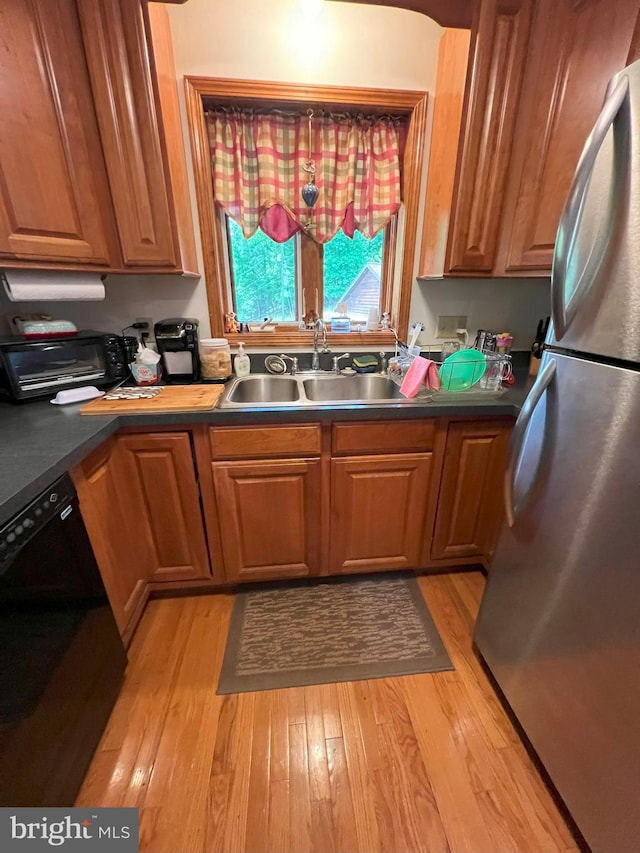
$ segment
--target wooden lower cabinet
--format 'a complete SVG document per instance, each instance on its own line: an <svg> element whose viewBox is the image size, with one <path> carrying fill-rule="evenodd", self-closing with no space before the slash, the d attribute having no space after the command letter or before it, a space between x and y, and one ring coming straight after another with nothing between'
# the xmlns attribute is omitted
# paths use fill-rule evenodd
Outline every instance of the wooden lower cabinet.
<svg viewBox="0 0 640 853"><path fill-rule="evenodd" d="M280 577L298 577L318 574L320 570L321 482L321 460L292 459L288 460L256 460L212 463L213 479L218 510L219 530L227 581L255 580Z"/></svg>
<svg viewBox="0 0 640 853"><path fill-rule="evenodd" d="M433 453L417 453L334 459L331 463L331 496L330 573L338 573L415 568L419 565L432 479Z"/></svg>
<svg viewBox="0 0 640 853"><path fill-rule="evenodd" d="M432 560L462 558L478 556L490 559L493 553L502 517L502 482L512 421L497 420L493 421L463 421L449 423L444 465L439 494L431 553Z"/></svg>
<svg viewBox="0 0 640 853"><path fill-rule="evenodd" d="M116 439L119 448L131 498L135 507L135 516L141 537L147 537L150 563L147 574L151 581L177 581L210 577L209 561L203 525L198 486L189 432L181 431L119 435Z"/></svg>
<svg viewBox="0 0 640 853"><path fill-rule="evenodd" d="M110 439L99 447L70 472L78 493L81 512L119 630L125 641L129 640L146 601L148 586L147 564L141 552L135 526L131 522L136 509L134 499L124 471L116 439Z"/></svg>

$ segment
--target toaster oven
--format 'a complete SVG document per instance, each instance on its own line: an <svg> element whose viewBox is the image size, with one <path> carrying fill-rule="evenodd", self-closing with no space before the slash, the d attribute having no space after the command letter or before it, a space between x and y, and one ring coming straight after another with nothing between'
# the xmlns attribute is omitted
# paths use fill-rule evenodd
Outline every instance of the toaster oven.
<svg viewBox="0 0 640 853"><path fill-rule="evenodd" d="M0 338L0 395L16 402L49 396L60 390L87 385L105 387L118 382L126 377L128 369L122 338L114 334L86 331L72 337L56 337L33 341L18 337Z"/></svg>

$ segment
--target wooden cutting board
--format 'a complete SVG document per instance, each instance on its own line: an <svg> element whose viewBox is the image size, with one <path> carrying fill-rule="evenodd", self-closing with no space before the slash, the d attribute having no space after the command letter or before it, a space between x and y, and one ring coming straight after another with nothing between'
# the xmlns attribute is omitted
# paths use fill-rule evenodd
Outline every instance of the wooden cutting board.
<svg viewBox="0 0 640 853"><path fill-rule="evenodd" d="M193 385L189 386L171 386L163 388L157 395L150 399L128 400L106 400L102 398L91 401L80 409L81 414L87 415L155 414L176 412L205 411L214 408L224 390L225 385Z"/></svg>

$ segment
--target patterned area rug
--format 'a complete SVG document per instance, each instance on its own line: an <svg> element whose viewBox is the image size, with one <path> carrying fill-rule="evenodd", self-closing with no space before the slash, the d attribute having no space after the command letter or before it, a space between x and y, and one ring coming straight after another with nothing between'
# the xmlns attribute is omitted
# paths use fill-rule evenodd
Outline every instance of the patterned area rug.
<svg viewBox="0 0 640 853"><path fill-rule="evenodd" d="M237 593L217 693L224 694L449 670L453 669L413 574L382 575L297 582Z"/></svg>

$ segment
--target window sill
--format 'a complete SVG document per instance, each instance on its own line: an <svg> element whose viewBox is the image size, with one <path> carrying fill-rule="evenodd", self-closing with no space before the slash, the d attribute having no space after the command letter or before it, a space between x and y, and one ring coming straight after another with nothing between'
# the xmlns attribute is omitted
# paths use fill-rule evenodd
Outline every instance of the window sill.
<svg viewBox="0 0 640 853"><path fill-rule="evenodd" d="M294 330L289 332L245 332L225 335L232 346L235 341L242 340L247 347L283 349L290 347L313 348L313 331ZM382 347L386 349L395 348L396 339L392 331L336 333L327 332L328 345L332 348L339 348L347 350L351 347L362 347L373 348Z"/></svg>

